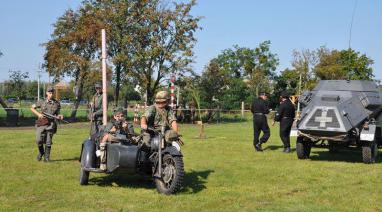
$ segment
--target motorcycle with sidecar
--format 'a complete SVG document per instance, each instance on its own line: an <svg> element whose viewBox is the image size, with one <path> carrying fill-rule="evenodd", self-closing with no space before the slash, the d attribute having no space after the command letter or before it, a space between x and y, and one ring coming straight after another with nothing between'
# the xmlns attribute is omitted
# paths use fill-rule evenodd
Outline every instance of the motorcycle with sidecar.
<svg viewBox="0 0 382 212"><path fill-rule="evenodd" d="M105 173L110 174L120 172L131 174L151 175L155 183L158 192L165 194L173 194L180 190L183 181L184 173L184 169L183 156L180 149L182 142L178 136L178 141L166 141L165 136L165 128L161 126L161 130L149 128L145 131L151 134L150 146L144 145L142 139L143 135L131 135L115 134L119 142L111 143L107 143L106 148L106 170L100 170L100 158L97 153L99 146L98 139L90 138L84 141L82 145L80 160L81 164L80 175L80 185L87 185L89 180L89 176L91 172L98 173Z"/></svg>

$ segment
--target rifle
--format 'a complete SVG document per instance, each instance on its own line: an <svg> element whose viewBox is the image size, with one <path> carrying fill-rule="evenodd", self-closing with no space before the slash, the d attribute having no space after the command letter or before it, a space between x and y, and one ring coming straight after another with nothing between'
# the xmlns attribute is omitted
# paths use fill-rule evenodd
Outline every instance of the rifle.
<svg viewBox="0 0 382 212"><path fill-rule="evenodd" d="M43 115L48 118L53 119L64 122L65 123L69 124L71 122L65 121L67 120L60 119L56 116L45 112L42 112Z"/></svg>

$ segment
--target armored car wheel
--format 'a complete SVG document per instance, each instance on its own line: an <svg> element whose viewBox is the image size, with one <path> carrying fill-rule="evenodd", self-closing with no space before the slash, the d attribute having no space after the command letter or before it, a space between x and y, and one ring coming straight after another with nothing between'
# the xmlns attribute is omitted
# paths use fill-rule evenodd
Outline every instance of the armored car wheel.
<svg viewBox="0 0 382 212"><path fill-rule="evenodd" d="M304 141L302 136L298 136L300 137L297 137L296 146L296 151L298 159L308 159L310 155L311 148L310 144L306 141Z"/></svg>
<svg viewBox="0 0 382 212"><path fill-rule="evenodd" d="M170 154L166 154L163 158L162 169L162 178L156 178L155 181L156 187L158 192L161 193L167 194L167 195L176 193L181 188L183 180L184 174L184 166L182 157L169 155Z"/></svg>
<svg viewBox="0 0 382 212"><path fill-rule="evenodd" d="M367 164L374 163L375 163L377 156L377 151L378 151L377 147L377 143L374 141L370 142L364 142L362 148L362 152L363 162Z"/></svg>

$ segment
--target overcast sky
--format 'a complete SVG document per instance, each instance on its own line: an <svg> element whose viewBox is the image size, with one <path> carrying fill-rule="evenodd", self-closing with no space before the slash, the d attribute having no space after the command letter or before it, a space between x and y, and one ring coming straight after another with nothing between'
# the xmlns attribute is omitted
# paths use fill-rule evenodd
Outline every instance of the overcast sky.
<svg viewBox="0 0 382 212"><path fill-rule="evenodd" d="M195 15L204 17L200 24L203 29L196 34L198 41L195 47L195 70L200 73L207 63L224 49L229 48L236 44L242 47L255 48L261 41L271 40L271 51L278 55L280 62L277 71L290 67L293 49L315 49L324 45L331 49L348 49L349 35L352 13L355 1L349 0L270 0L266 1L254 0L199 0L197 5L191 12ZM48 40L53 30L52 24L69 8L77 9L81 1L77 0L0 0L0 50L4 54L0 59L0 81L8 79L8 70L18 70L30 72L31 79L36 79L36 73L39 63L43 62L44 49L40 45ZM374 0L357 1L352 31L351 47L365 54L374 60L374 76L382 81L382 1ZM43 73L43 78L47 81L47 74Z"/></svg>

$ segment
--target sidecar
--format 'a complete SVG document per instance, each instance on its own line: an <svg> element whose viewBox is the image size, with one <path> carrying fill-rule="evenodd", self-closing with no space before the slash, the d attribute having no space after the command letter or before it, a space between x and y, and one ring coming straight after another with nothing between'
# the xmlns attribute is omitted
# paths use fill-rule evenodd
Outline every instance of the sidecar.
<svg viewBox="0 0 382 212"><path fill-rule="evenodd" d="M82 144L80 162L81 162L80 179L80 185L88 185L90 172L101 173L106 173L110 174L118 171L129 174L136 174L149 175L153 176L158 192L166 194L172 194L178 191L181 187L184 173L182 153L176 146L160 144L161 139L160 135L152 137L152 147L148 149L134 143L127 139L123 139L119 142L115 143L107 143L106 147L107 169L102 171L99 167L100 165L100 159L97 155L97 142L90 139L85 140ZM162 148L157 147L162 146Z"/></svg>

